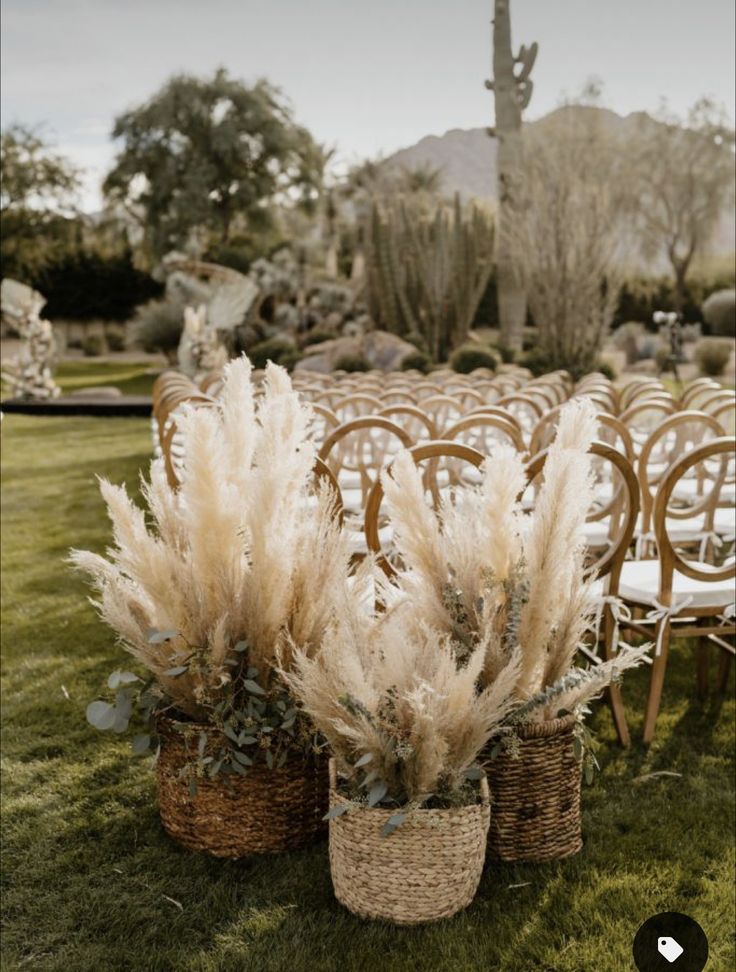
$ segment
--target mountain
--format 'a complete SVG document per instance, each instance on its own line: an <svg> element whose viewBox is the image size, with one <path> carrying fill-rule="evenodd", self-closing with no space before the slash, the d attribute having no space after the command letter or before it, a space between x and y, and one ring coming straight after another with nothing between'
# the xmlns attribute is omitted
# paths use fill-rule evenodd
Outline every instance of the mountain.
<svg viewBox="0 0 736 972"><path fill-rule="evenodd" d="M464 198L496 199L496 179L497 139L488 135L486 128L452 129L441 136L433 135L426 136L413 145L399 150L382 161L386 171L424 167L441 170L442 178L442 191L449 196L458 191ZM530 128L541 128L553 121L562 112L594 112L609 131L623 134L639 125L644 117L653 125L659 124L641 111L622 116L608 109L589 106L560 107L537 120L524 123ZM732 253L736 248L736 220L733 210L730 206L722 217L713 242L713 250L717 253Z"/></svg>

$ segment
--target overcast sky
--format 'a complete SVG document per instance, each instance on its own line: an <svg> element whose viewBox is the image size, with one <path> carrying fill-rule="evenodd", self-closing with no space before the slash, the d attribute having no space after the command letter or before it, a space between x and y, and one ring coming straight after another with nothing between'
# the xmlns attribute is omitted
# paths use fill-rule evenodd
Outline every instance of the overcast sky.
<svg viewBox="0 0 736 972"><path fill-rule="evenodd" d="M492 122L492 94L482 87L490 72L490 24L492 0L2 0L2 123L44 124L60 148L88 170L85 205L99 206L98 183L115 152L109 136L114 116L146 99L175 71L209 74L220 64L248 82L265 75L290 97L297 117L320 141L337 146L341 160L350 162L412 144L426 134L487 125ZM654 109L665 95L672 108L682 113L701 94L714 95L734 117L734 0L512 0L513 46L538 40L541 49L533 75L535 87L527 117L536 118L554 108L564 94L576 93L588 77L597 76L604 82L604 103L620 113Z"/></svg>

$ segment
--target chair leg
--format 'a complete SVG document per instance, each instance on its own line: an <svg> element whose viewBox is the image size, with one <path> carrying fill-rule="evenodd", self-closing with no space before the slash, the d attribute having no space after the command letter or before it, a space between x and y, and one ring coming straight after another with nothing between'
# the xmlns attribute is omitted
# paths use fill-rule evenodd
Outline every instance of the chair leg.
<svg viewBox="0 0 736 972"><path fill-rule="evenodd" d="M720 694L725 694L728 685L731 667L734 656L728 651L722 650L719 662L718 677L718 682L717 689Z"/></svg>
<svg viewBox="0 0 736 972"><path fill-rule="evenodd" d="M608 689L608 699L611 709L613 719L620 745L624 748L628 748L631 741L620 686L612 682Z"/></svg>
<svg viewBox="0 0 736 972"><path fill-rule="evenodd" d="M658 621L655 638L659 638L661 628L664 624L664 631L661 637L661 652L653 660L651 680L645 715L643 739L646 744L652 743L657 717L659 711L668 656L671 629L670 628L669 618Z"/></svg>
<svg viewBox="0 0 736 972"><path fill-rule="evenodd" d="M631 742L620 685L613 682L608 688L607 696L619 742L622 747L628 748ZM614 622L609 610L606 610L604 626L603 658L608 661L613 655L613 642Z"/></svg>
<svg viewBox="0 0 736 972"><path fill-rule="evenodd" d="M710 657L710 647L706 638L699 638L697 642L696 651L696 674L697 694L699 699L703 700L707 699L709 693Z"/></svg>

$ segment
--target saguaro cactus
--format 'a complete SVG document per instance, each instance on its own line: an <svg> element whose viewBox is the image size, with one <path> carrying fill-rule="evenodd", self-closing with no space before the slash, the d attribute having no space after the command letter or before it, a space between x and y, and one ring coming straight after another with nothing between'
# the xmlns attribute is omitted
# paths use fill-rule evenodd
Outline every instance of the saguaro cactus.
<svg viewBox="0 0 736 972"><path fill-rule="evenodd" d="M522 111L529 103L533 88L530 76L538 51L536 41L529 47L522 45L516 58L512 53L510 11L510 0L495 0L493 26L493 79L486 82L486 87L494 92L496 125L487 131L498 140L497 168L498 178L498 223L496 264L499 319L503 344L516 350L521 350L523 329L526 313L526 296L513 262L507 232L515 200L515 181L518 176L521 147L521 131Z"/></svg>

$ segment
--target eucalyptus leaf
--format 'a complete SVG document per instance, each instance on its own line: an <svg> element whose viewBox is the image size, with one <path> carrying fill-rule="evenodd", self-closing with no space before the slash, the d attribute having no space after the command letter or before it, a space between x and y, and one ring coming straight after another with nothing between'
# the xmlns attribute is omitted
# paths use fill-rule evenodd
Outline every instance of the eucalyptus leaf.
<svg viewBox="0 0 736 972"><path fill-rule="evenodd" d="M130 718L130 712L126 712L125 709L115 706L115 718L112 726L112 730L119 735L128 729Z"/></svg>
<svg viewBox="0 0 736 972"><path fill-rule="evenodd" d="M223 730L226 737L230 739L233 743L239 744L239 737L235 730L229 724L225 724Z"/></svg>
<svg viewBox="0 0 736 972"><path fill-rule="evenodd" d="M178 636L179 632L175 630L163 630L151 629L148 634L148 640L149 644L159 644L170 640Z"/></svg>
<svg viewBox="0 0 736 972"><path fill-rule="evenodd" d="M574 755L577 760L581 760L583 756L584 749L583 744L579 737L576 736L573 740L573 749Z"/></svg>
<svg viewBox="0 0 736 972"><path fill-rule="evenodd" d="M164 676L171 677L177 677L187 672L189 665L183 665L179 666L176 666L163 672Z"/></svg>
<svg viewBox="0 0 736 972"><path fill-rule="evenodd" d="M197 793L197 788L196 779L192 775L189 780L188 791L191 798L195 797Z"/></svg>
<svg viewBox="0 0 736 972"><path fill-rule="evenodd" d="M592 762L586 762L584 769L584 774L586 785L590 785L594 782L595 770Z"/></svg>
<svg viewBox="0 0 736 972"><path fill-rule="evenodd" d="M274 765L274 759L272 751L270 749L266 749L266 762L269 769L273 769Z"/></svg>
<svg viewBox="0 0 736 972"><path fill-rule="evenodd" d="M247 641L242 640L237 642L234 646L234 651L239 653L243 653L247 651L249 646Z"/></svg>
<svg viewBox="0 0 736 972"><path fill-rule="evenodd" d="M130 684L139 681L141 681L138 676L131 672L115 671L108 676L107 684L109 689L117 689L120 685Z"/></svg>
<svg viewBox="0 0 736 972"><path fill-rule="evenodd" d="M322 820L330 820L341 816L348 812L350 808L349 804L338 804L334 806L323 816Z"/></svg>
<svg viewBox="0 0 736 972"><path fill-rule="evenodd" d="M246 732L241 732L236 741L237 741L238 745L243 746L253 745L257 743L257 738L253 736L244 734Z"/></svg>
<svg viewBox="0 0 736 972"><path fill-rule="evenodd" d="M243 685L246 690L252 694L260 696L265 696L266 694L265 690L256 682L252 678L248 678L243 681Z"/></svg>
<svg viewBox="0 0 736 972"><path fill-rule="evenodd" d="M253 762L252 758L245 754L238 751L233 751L232 755L239 763L245 766L251 766Z"/></svg>
<svg viewBox="0 0 736 972"><path fill-rule="evenodd" d="M378 780L371 788L368 794L368 807L374 807L385 797L388 788L385 782Z"/></svg>
<svg viewBox="0 0 736 972"><path fill-rule="evenodd" d="M139 735L133 739L131 748L134 755L140 755L147 752L150 748L151 738L149 735Z"/></svg>
<svg viewBox="0 0 736 972"><path fill-rule="evenodd" d="M116 711L114 706L104 701L93 701L87 706L86 713L87 721L96 728L103 731L111 729L115 723Z"/></svg>
<svg viewBox="0 0 736 972"><path fill-rule="evenodd" d="M465 779L473 781L478 781L482 779L484 775L483 771L480 767L476 766L470 766L465 772Z"/></svg>
<svg viewBox="0 0 736 972"><path fill-rule="evenodd" d="M355 769L361 768L371 762L373 758L373 753L369 752L362 755L354 765Z"/></svg>
<svg viewBox="0 0 736 972"><path fill-rule="evenodd" d="M392 815L381 828L380 833L381 836L386 837L390 836L399 826L404 823L407 818L407 814L403 813L398 813Z"/></svg>

